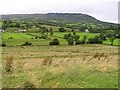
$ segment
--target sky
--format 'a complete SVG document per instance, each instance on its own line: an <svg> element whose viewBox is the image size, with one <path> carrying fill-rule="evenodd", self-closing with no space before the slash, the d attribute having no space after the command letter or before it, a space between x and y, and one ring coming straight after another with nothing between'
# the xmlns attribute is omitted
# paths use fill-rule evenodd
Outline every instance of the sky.
<svg viewBox="0 0 120 90"><path fill-rule="evenodd" d="M119 0L1 0L0 3L0 13L1 15L6 14L26 14L43 13L81 13L90 15L94 17L99 20L109 22L117 23L118 21L118 4Z"/></svg>

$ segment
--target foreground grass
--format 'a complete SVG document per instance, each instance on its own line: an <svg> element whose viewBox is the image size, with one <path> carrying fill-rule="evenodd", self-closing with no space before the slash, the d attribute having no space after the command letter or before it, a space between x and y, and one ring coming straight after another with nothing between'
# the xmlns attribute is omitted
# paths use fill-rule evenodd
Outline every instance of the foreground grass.
<svg viewBox="0 0 120 90"><path fill-rule="evenodd" d="M79 46L38 46L18 47L7 47L3 48L3 87L5 88L10 87L8 88L19 87L26 87L47 88L117 88L118 86L118 68L117 64L118 56L118 47L114 46L98 45L83 45ZM7 74L5 71L5 62L6 56L10 56L13 55L14 57L13 67L12 71L13 70L11 74ZM15 67L19 66L17 62L18 62L18 60L25 62L24 66L22 67L20 71L15 68Z"/></svg>

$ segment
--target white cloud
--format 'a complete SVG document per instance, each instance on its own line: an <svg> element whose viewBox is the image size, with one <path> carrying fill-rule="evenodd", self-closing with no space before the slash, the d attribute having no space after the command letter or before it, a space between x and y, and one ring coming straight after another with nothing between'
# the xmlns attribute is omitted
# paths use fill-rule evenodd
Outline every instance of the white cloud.
<svg viewBox="0 0 120 90"><path fill-rule="evenodd" d="M83 13L91 15L97 18L98 19L106 21L116 21L118 20L117 16L118 18L118 9L117 11L118 5L118 0L1 0L0 9L0 14L13 14L20 13L18 14L24 13L28 14L33 13L42 13L57 12L61 12L59 13L66 12L70 12Z"/></svg>

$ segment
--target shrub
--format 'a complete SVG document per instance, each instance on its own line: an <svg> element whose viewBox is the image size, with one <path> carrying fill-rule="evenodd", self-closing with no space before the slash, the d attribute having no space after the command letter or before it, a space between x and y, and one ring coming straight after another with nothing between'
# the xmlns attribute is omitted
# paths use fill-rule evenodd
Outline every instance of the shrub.
<svg viewBox="0 0 120 90"><path fill-rule="evenodd" d="M93 37L95 38L89 38L87 43L92 44L102 44L103 43L102 39L98 36Z"/></svg>
<svg viewBox="0 0 120 90"><path fill-rule="evenodd" d="M5 47L7 45L4 43L3 42L0 46Z"/></svg>
<svg viewBox="0 0 120 90"><path fill-rule="evenodd" d="M105 40L106 40L106 35L104 33L100 33L99 35L100 39Z"/></svg>
<svg viewBox="0 0 120 90"><path fill-rule="evenodd" d="M74 41L70 36L67 40L69 45L73 45L74 43Z"/></svg>
<svg viewBox="0 0 120 90"><path fill-rule="evenodd" d="M85 40L83 39L84 40L79 41L81 40L77 40L75 43L76 45L85 44Z"/></svg>
<svg viewBox="0 0 120 90"><path fill-rule="evenodd" d="M66 33L63 37L65 39L69 38L68 37Z"/></svg>
<svg viewBox="0 0 120 90"><path fill-rule="evenodd" d="M74 29L72 29L71 32L74 32Z"/></svg>
<svg viewBox="0 0 120 90"><path fill-rule="evenodd" d="M10 39L13 39L11 36Z"/></svg>
<svg viewBox="0 0 120 90"><path fill-rule="evenodd" d="M75 41L79 40L80 36L79 35L75 35L74 38Z"/></svg>
<svg viewBox="0 0 120 90"><path fill-rule="evenodd" d="M89 44L94 44L95 42L94 38L89 38L88 40Z"/></svg>
<svg viewBox="0 0 120 90"><path fill-rule="evenodd" d="M59 28L60 33L61 32L65 32L65 29L63 28Z"/></svg>
<svg viewBox="0 0 120 90"><path fill-rule="evenodd" d="M23 46L32 45L32 43L31 43L27 41L26 43L25 41L25 43L20 46Z"/></svg>
<svg viewBox="0 0 120 90"><path fill-rule="evenodd" d="M80 40L78 40L74 43L77 45L80 45Z"/></svg>
<svg viewBox="0 0 120 90"><path fill-rule="evenodd" d="M116 35L115 39L116 38L120 38L120 34Z"/></svg>
<svg viewBox="0 0 120 90"><path fill-rule="evenodd" d="M54 38L50 43L49 41L49 45L59 45L60 43L58 39L56 38Z"/></svg>
<svg viewBox="0 0 120 90"><path fill-rule="evenodd" d="M73 31L73 35L76 35L76 32Z"/></svg>
<svg viewBox="0 0 120 90"><path fill-rule="evenodd" d="M71 33L67 33L69 34L66 34L62 37L65 39L67 39L72 36Z"/></svg>
<svg viewBox="0 0 120 90"><path fill-rule="evenodd" d="M35 39L38 39L38 36L35 36Z"/></svg>
<svg viewBox="0 0 120 90"><path fill-rule="evenodd" d="M50 32L50 36L53 36L53 32Z"/></svg>

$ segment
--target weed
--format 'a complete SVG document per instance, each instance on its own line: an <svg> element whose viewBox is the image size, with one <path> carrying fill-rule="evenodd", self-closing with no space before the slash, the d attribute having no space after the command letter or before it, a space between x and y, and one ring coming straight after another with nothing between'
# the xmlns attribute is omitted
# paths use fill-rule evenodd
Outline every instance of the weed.
<svg viewBox="0 0 120 90"><path fill-rule="evenodd" d="M7 56L6 61L5 70L7 73L11 73L12 71L13 63L14 57L12 56Z"/></svg>
<svg viewBox="0 0 120 90"><path fill-rule="evenodd" d="M52 61L52 58L48 57L46 58L42 61L42 65L51 65Z"/></svg>

